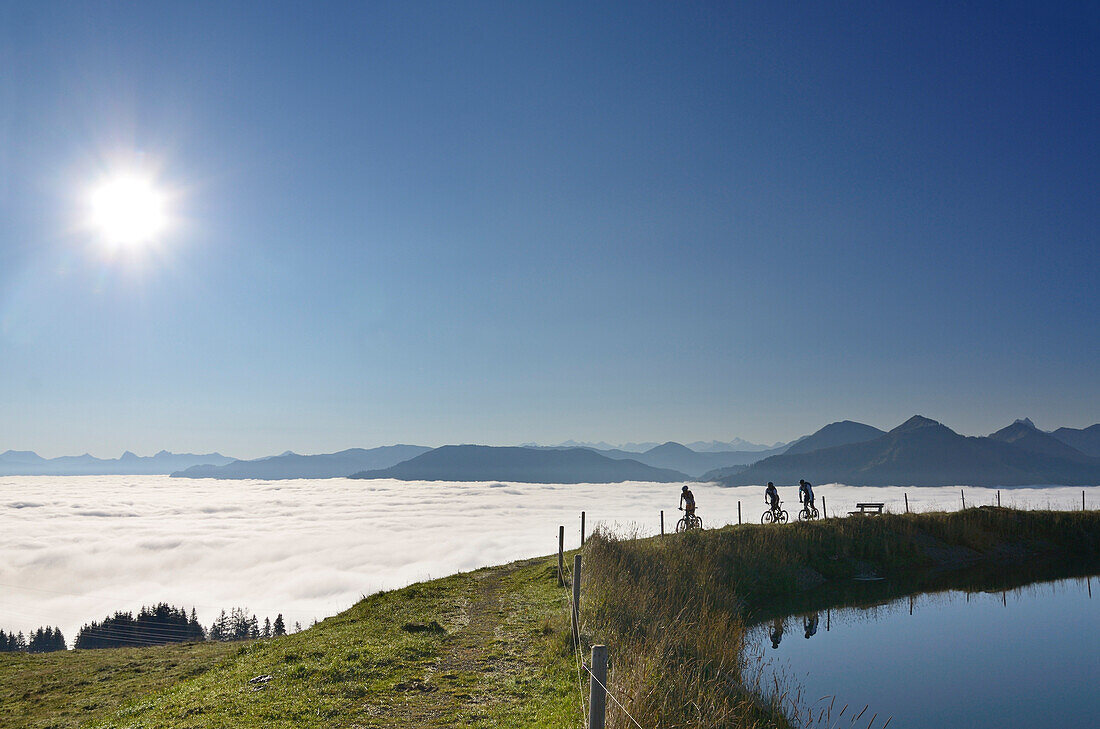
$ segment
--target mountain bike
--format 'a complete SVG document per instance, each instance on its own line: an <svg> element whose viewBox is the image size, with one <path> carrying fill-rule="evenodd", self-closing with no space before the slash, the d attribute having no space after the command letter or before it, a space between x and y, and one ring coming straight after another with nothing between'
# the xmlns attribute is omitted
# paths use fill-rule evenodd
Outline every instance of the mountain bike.
<svg viewBox="0 0 1100 729"><path fill-rule="evenodd" d="M761 524L777 523L782 524L787 522L789 518L788 512L780 508L782 503L780 500L774 509L770 508L763 513L761 519Z"/></svg>
<svg viewBox="0 0 1100 729"><path fill-rule="evenodd" d="M820 513L816 507L812 507L807 503L805 502L797 517L799 521L804 521L815 520L820 517Z"/></svg>
<svg viewBox="0 0 1100 729"><path fill-rule="evenodd" d="M694 529L703 529L703 524L701 518L693 513L686 513L677 523L675 529L676 533L682 533ZM682 507L680 510L683 511Z"/></svg>

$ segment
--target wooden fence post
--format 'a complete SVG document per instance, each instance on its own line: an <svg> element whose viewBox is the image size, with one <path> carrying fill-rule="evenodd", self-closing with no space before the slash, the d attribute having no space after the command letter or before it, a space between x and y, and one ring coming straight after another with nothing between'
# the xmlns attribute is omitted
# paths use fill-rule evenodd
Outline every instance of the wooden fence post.
<svg viewBox="0 0 1100 729"><path fill-rule="evenodd" d="M580 650L579 608L580 591L581 583L581 554L576 554L574 560L572 593L573 597L572 606L572 624L574 645Z"/></svg>
<svg viewBox="0 0 1100 729"><path fill-rule="evenodd" d="M997 506L1001 508L1001 494L1000 490L997 490Z"/></svg>
<svg viewBox="0 0 1100 729"><path fill-rule="evenodd" d="M607 679L607 647L603 645L593 645L591 653L591 666L589 718L589 729L605 729L606 700L605 688Z"/></svg>
<svg viewBox="0 0 1100 729"><path fill-rule="evenodd" d="M558 569L558 582L559 586L565 586L564 575L564 561L563 557L564 545L564 526L560 524L559 529Z"/></svg>
<svg viewBox="0 0 1100 729"><path fill-rule="evenodd" d="M903 492L903 494L905 502L905 512L909 514L909 505L907 495L907 493Z"/></svg>
<svg viewBox="0 0 1100 729"><path fill-rule="evenodd" d="M738 524L741 525L742 523L742 513L741 502L739 499L737 503L738 511Z"/></svg>
<svg viewBox="0 0 1100 729"><path fill-rule="evenodd" d="M822 514L823 518L827 518L826 502L826 498L823 494L822 499Z"/></svg>
<svg viewBox="0 0 1100 729"><path fill-rule="evenodd" d="M583 510L581 513L580 540L582 548L585 542L585 513Z"/></svg>
<svg viewBox="0 0 1100 729"><path fill-rule="evenodd" d="M965 494L964 492L961 488L960 491L962 502L962 509L964 510L966 509L965 498Z"/></svg>
<svg viewBox="0 0 1100 729"><path fill-rule="evenodd" d="M1085 511L1085 490L1082 490L1082 511Z"/></svg>
<svg viewBox="0 0 1100 729"><path fill-rule="evenodd" d="M664 513L662 509L660 512L660 527L662 537L665 533L664 520Z"/></svg>

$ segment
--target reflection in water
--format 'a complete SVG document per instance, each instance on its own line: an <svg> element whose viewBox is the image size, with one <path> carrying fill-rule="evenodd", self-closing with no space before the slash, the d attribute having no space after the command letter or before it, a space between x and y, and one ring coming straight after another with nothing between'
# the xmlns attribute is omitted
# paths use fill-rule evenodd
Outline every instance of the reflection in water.
<svg viewBox="0 0 1100 729"><path fill-rule="evenodd" d="M777 618L771 622L772 623L770 636L773 649L778 649L781 642L784 630L784 620Z"/></svg>
<svg viewBox="0 0 1100 729"><path fill-rule="evenodd" d="M761 659L744 676L751 683L776 687L777 695L802 698L784 700L790 716L800 726L834 726L839 712L847 706L841 726L847 726L859 707L869 706L858 725L877 715L876 729L889 720L891 729L964 726L979 729L1096 726L1100 710L1100 693L1094 689L1100 670L1095 633L1098 605L1092 601L1091 576L1032 584L1010 590L957 590L922 594L841 609L826 609L826 639L781 643L785 619L778 618L755 628ZM819 610L787 617L801 622L806 639L818 634ZM762 638L770 636L771 650Z"/></svg>
<svg viewBox="0 0 1100 729"><path fill-rule="evenodd" d="M803 619L805 638L808 639L815 635L818 629L819 617L818 613L814 612L809 616L804 616Z"/></svg>

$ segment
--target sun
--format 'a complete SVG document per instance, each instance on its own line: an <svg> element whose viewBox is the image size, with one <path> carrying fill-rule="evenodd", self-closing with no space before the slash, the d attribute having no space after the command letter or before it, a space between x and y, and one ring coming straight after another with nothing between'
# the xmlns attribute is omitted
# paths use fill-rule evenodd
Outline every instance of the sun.
<svg viewBox="0 0 1100 729"><path fill-rule="evenodd" d="M152 178L133 173L120 173L105 178L93 187L88 197L90 225L109 245L132 248L142 246L156 241L166 232L169 222L167 195L157 187Z"/></svg>

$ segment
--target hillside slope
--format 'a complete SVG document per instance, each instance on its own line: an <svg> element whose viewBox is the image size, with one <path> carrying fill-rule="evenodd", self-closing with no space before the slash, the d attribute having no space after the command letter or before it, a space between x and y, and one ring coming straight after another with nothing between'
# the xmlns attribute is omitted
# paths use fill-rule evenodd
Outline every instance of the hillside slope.
<svg viewBox="0 0 1100 729"><path fill-rule="evenodd" d="M291 453L249 461L236 461L222 466L196 466L172 473L172 477L234 479L261 479L270 480L304 478L334 478L345 477L360 470L387 468L428 451L428 447L412 445L396 445L367 449L355 448L329 454L303 455Z"/></svg>
<svg viewBox="0 0 1100 729"><path fill-rule="evenodd" d="M1092 457L1100 457L1100 422L1083 429L1078 429L1065 427L1059 428L1051 433L1051 436Z"/></svg>
<svg viewBox="0 0 1100 729"><path fill-rule="evenodd" d="M730 467L742 467L782 451L782 449L774 449L758 451L712 451L700 452L675 442L667 442L640 453L635 453L618 450L596 450L601 455L618 460L631 459L652 467L673 470L695 478L713 470Z"/></svg>
<svg viewBox="0 0 1100 729"><path fill-rule="evenodd" d="M390 468L353 474L353 478L389 478L403 480L446 481L508 481L526 483L610 483L628 481L670 482L689 480L685 474L667 469L659 469L628 459L611 459L585 448L554 449L462 445L440 447Z"/></svg>
<svg viewBox="0 0 1100 729"><path fill-rule="evenodd" d="M896 485L938 486L964 484L978 486L1022 486L1042 484L1089 485L1100 483L1100 460L1060 457L1030 450L1021 445L994 439L962 436L936 421L915 415L885 435L870 441L792 455L784 454L763 460L746 469L719 479L725 485L752 485L773 481L778 484L796 483L800 477L815 483L839 483L877 486Z"/></svg>
<svg viewBox="0 0 1100 729"><path fill-rule="evenodd" d="M0 654L0 715L4 729L95 727L101 729L196 729L203 727L326 729L333 727L559 727L573 724L580 715L576 668L569 650L568 613L550 559L542 558L462 574L370 596L348 610L297 634L242 644L207 643L173 648L143 649L144 664L133 663L134 651L108 650L8 657ZM121 676L164 670L141 684L120 684L118 690L104 696L102 686L116 678L99 668L117 664ZM60 665L77 666L87 661L85 672L70 671L65 681L43 686L41 676L56 674ZM208 652L207 660L172 666L181 651Z"/></svg>
<svg viewBox="0 0 1100 729"><path fill-rule="evenodd" d="M812 434L796 441L785 450L783 454L792 455L811 452L816 450L869 441L882 436L885 432L875 427L853 421L846 420L828 424Z"/></svg>
<svg viewBox="0 0 1100 729"><path fill-rule="evenodd" d="M1016 421L1012 424L989 435L990 439L1012 444L1027 451L1053 456L1079 462L1088 462L1088 456L1051 435L1038 430L1030 420L1026 418Z"/></svg>
<svg viewBox="0 0 1100 729"><path fill-rule="evenodd" d="M31 451L18 451L8 450L0 454L0 475L48 475L59 476L82 475L166 475L179 470L202 464L217 466L230 463L236 460L218 453L200 454L178 454L162 450L153 456L142 457L127 450L119 459L102 459L86 454L79 456L65 456L46 459Z"/></svg>

